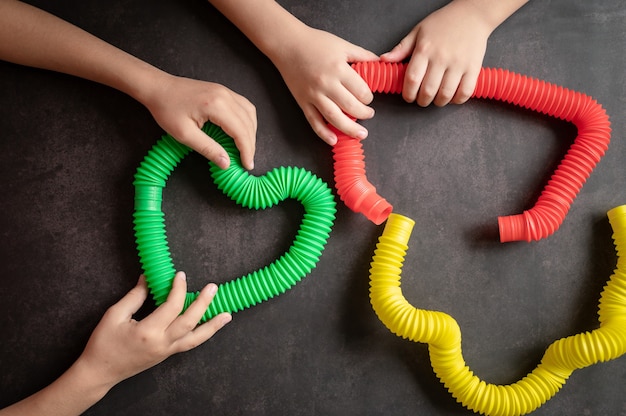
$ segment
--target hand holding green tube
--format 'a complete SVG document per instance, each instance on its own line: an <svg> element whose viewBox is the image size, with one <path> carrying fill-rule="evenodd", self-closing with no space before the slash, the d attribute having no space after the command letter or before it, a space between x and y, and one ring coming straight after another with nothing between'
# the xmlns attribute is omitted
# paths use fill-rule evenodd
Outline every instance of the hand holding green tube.
<svg viewBox="0 0 626 416"><path fill-rule="evenodd" d="M218 292L201 320L202 323L222 312L237 312L283 293L308 274L316 265L325 246L335 218L335 203L333 194L327 184L311 173L301 168L287 167L277 168L260 177L251 175L243 168L239 159L239 153L232 139L217 126L207 123L202 129L226 149L231 159L230 167L223 170L211 162L212 177L219 188L239 205L252 209L263 209L271 207L288 198L296 199L304 206L305 214L292 245L283 255L268 266L231 281L219 285ZM135 209L134 218L136 242L150 292L158 305L166 300L176 271L171 256L166 237L165 216L161 209L162 191L169 176L175 167L191 150L166 134L151 150L140 165L135 176ZM186 293L185 310L196 298L199 293Z"/></svg>

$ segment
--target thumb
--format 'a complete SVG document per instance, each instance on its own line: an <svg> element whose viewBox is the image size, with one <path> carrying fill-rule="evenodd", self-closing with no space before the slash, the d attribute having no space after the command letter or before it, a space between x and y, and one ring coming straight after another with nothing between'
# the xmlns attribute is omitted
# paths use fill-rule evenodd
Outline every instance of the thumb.
<svg viewBox="0 0 626 416"><path fill-rule="evenodd" d="M347 62L360 62L373 61L377 61L380 59L377 55L370 51L361 47L355 45L351 45L354 46L348 51L347 58Z"/></svg>
<svg viewBox="0 0 626 416"><path fill-rule="evenodd" d="M382 61L391 62L399 62L405 59L411 55L415 45L415 41L413 33L411 33L404 38L390 51L381 55L380 58Z"/></svg>

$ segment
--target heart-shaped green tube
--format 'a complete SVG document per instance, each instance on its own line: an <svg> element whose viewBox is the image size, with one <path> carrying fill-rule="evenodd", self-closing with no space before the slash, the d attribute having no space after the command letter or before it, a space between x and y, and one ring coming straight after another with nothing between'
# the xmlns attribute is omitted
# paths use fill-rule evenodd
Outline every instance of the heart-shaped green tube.
<svg viewBox="0 0 626 416"><path fill-rule="evenodd" d="M328 239L335 218L336 206L330 187L319 178L302 168L288 167L277 168L262 176L251 176L241 165L238 151L232 139L217 126L207 123L203 128L204 132L225 148L231 159L230 167L223 170L211 162L211 175L218 188L242 207L259 210L271 207L288 198L296 199L304 206L305 214L291 247L278 259L263 268L220 285L217 294L200 321L203 322L222 312L237 312L285 292L309 273L317 264ZM165 134L149 152L140 165L135 175L135 199L134 228L137 247L150 292L158 306L166 300L171 288L176 269L173 263L167 239L164 214L161 209L162 193L168 178L176 165L192 150ZM184 310L197 298L198 292L187 293Z"/></svg>

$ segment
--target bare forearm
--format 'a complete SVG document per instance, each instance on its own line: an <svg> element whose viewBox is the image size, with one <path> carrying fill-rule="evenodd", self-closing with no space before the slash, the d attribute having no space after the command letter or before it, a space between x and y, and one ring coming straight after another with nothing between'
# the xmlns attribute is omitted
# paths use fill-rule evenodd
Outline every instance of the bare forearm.
<svg viewBox="0 0 626 416"><path fill-rule="evenodd" d="M97 82L117 89L143 102L149 92L150 80L163 76L163 72L75 26L46 12L26 4L12 0L0 0L0 59L23 65L41 68L69 74Z"/></svg>
<svg viewBox="0 0 626 416"><path fill-rule="evenodd" d="M275 0L208 0L233 23L274 63L317 135L330 145L335 145L338 136L327 126L330 124L349 136L363 138L367 137L367 131L351 118L364 119L371 118L374 113L373 109L367 106L373 97L368 85L347 64L351 62L377 60L378 56L371 52L355 45L328 32L308 26L283 8Z"/></svg>
<svg viewBox="0 0 626 416"><path fill-rule="evenodd" d="M482 18L491 31L495 30L496 28L525 4L530 0L453 0L451 5L465 7L468 12L475 13Z"/></svg>
<svg viewBox="0 0 626 416"><path fill-rule="evenodd" d="M273 0L209 0L220 12L234 24L267 56L273 61L288 53L289 46L296 43L294 37L308 27Z"/></svg>
<svg viewBox="0 0 626 416"><path fill-rule="evenodd" d="M101 399L112 386L101 383L93 372L79 360L58 379L45 388L17 403L0 411L0 416L40 415L51 416L78 416Z"/></svg>

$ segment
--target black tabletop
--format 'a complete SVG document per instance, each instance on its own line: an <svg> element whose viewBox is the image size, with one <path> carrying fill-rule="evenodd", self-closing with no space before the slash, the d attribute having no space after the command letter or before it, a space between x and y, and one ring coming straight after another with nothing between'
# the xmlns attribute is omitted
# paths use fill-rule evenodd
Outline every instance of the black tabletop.
<svg viewBox="0 0 626 416"><path fill-rule="evenodd" d="M497 101L474 99L461 106L419 108L393 95L375 96L376 117L364 123L371 134L363 143L368 178L399 213L416 221L402 277L402 291L409 302L420 309L443 311L455 318L462 330L465 362L481 379L494 384L513 384L535 368L549 345L557 339L598 328L598 299L617 262L606 211L626 203L626 148L622 140L626 127L626 31L623 1L558 0L528 3L491 35L484 65L503 68L587 94L600 102L611 118L612 142L554 234L537 242L499 243L496 217L520 213L532 207L578 133L574 124ZM76 359L105 310L132 287L141 271L133 233L133 176L142 158L163 133L144 107L118 91L77 78L0 62L0 187L2 215L0 219L0 309L3 330L0 345L0 407L19 400L53 381ZM234 315L233 321L208 342L119 384L87 415L463 415L472 413L457 403L432 372L427 345L396 337L379 321L369 302L369 267L382 227L351 211L337 198L336 220L327 245L315 270L285 294ZM317 138L271 62L216 10L203 1L84 1L32 2L170 73L222 83L255 103L259 121L255 176L281 166L301 166L334 186L332 149ZM264 212L244 209L228 199L212 182L207 162L193 153L176 168L163 192L168 238L176 268L187 272L191 290L211 281L223 283L271 263L290 247L304 210L292 199ZM380 54L390 49L419 21L446 1L331 1L301 2L284 0L280 3L309 25L326 30ZM538 415L616 415L625 412L626 357L575 371L559 393L534 413ZM153 310L149 301L141 313Z"/></svg>

